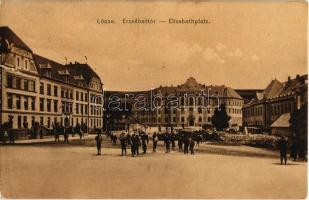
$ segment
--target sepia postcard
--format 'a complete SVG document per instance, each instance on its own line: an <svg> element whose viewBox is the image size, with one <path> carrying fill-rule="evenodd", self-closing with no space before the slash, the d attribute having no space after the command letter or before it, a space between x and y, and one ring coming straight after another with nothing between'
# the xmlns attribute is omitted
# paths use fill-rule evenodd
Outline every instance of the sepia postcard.
<svg viewBox="0 0 309 200"><path fill-rule="evenodd" d="M308 70L308 6L306 1L236 1L170 0L164 1L100 0L0 0L0 198L7 199L303 199L307 198Z"/></svg>

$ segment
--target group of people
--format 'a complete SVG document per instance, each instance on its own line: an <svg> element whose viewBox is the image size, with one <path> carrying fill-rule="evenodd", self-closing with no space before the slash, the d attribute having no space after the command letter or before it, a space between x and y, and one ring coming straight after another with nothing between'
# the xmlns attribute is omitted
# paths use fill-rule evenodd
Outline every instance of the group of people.
<svg viewBox="0 0 309 200"><path fill-rule="evenodd" d="M140 146L142 149L142 154L146 154L150 138L146 132L139 130L139 131L135 130L131 133L121 133L119 137L120 144L121 150L121 155L123 156L127 155L127 147L130 146L131 152L132 157L140 155ZM175 150L175 141L178 140L178 147L179 152L183 152L185 154L190 154L188 153L194 154L195 141L191 135L187 133L181 133L175 134L166 132L165 134L161 135L164 142L165 150L166 153L170 153L172 149ZM155 131L151 137L152 143L152 152L156 152L159 140L159 135ZM97 149L98 155L100 155L101 149L102 139L102 135L98 134L95 138L97 145ZM116 144L117 136L110 132L107 135L107 137L110 137L112 144Z"/></svg>
<svg viewBox="0 0 309 200"><path fill-rule="evenodd" d="M52 124L52 134L53 134L55 138L55 142L60 142L60 140L59 136L62 135L64 136L64 143L69 143L69 134L73 135L71 136L74 137L76 133L77 134L78 134L81 140L84 135L84 131L83 133L82 128L80 124L78 122L74 128L72 127L64 127L59 125L61 124L58 123L54 124L56 125Z"/></svg>
<svg viewBox="0 0 309 200"><path fill-rule="evenodd" d="M4 133L3 134L2 138L2 142L6 143L7 139L8 139L10 144L14 144L15 142L15 134L12 128L13 126L13 124L12 119L9 119L7 123L6 121L3 125L0 126L0 132Z"/></svg>

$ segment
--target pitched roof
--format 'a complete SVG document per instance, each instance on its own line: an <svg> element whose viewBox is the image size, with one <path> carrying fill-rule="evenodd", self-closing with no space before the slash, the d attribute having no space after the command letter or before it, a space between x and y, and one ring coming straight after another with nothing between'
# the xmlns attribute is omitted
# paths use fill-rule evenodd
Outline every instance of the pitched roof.
<svg viewBox="0 0 309 200"><path fill-rule="evenodd" d="M231 88L224 85L218 86L212 86L214 85L207 86L203 84L198 83L193 77L191 77L186 80L186 82L180 85L176 86L169 86L163 87L161 86L153 90L156 91L160 91L162 95L164 95L175 94L179 92L181 93L186 92L184 93L201 92L207 92L207 96L209 93L209 96L216 95L220 97L227 97L232 98L243 99L235 90Z"/></svg>
<svg viewBox="0 0 309 200"><path fill-rule="evenodd" d="M5 26L1 26L0 29L0 34L1 38L5 39L3 40L8 40L8 42L13 43L18 47L26 50L32 52L32 50L17 36L9 27Z"/></svg>
<svg viewBox="0 0 309 200"><path fill-rule="evenodd" d="M283 88L284 84L275 79L271 81L271 82L266 88L263 92L264 94L264 98L268 99L271 98L272 98L278 95Z"/></svg>
<svg viewBox="0 0 309 200"><path fill-rule="evenodd" d="M36 54L34 54L34 60L36 64L38 73L43 76L46 76L46 70L49 70L50 74L51 72L51 77L54 79L61 80L59 81L64 81L64 76L61 76L61 74L59 74L59 71L63 71L65 70L65 66L61 64L56 62L49 59ZM50 66L50 68L45 68L46 65ZM40 67L43 66L45 67Z"/></svg>
<svg viewBox="0 0 309 200"><path fill-rule="evenodd" d="M71 63L66 65L65 66L70 70L68 71L72 71L79 72L79 74L82 74L84 79L87 84L88 85L93 77L94 77L100 80L101 81L100 77L98 75L88 64L75 63Z"/></svg>
<svg viewBox="0 0 309 200"><path fill-rule="evenodd" d="M79 67L73 67L72 68L73 64L70 65L63 65L61 64L44 57L34 54L34 59L37 65L37 69L39 74L46 77L46 71L50 72L50 77L48 78L51 78L62 81L66 81L66 77L69 83L81 86L85 86L84 87L88 85L91 78L92 72L88 72L93 69L91 69L87 64L87 67L82 67L86 64L74 64L75 65L82 65ZM46 67L46 66L50 66L51 67ZM100 79L97 75L96 76Z"/></svg>
<svg viewBox="0 0 309 200"><path fill-rule="evenodd" d="M289 128L290 126L290 113L285 113L283 114L275 121L271 124L272 129L273 127L280 128Z"/></svg>
<svg viewBox="0 0 309 200"><path fill-rule="evenodd" d="M294 79L291 79L284 83L284 86L280 93L276 96L284 96L293 94L297 91L303 88L307 90L305 87L307 86L306 80L308 80L308 75L306 74L307 75L298 76Z"/></svg>

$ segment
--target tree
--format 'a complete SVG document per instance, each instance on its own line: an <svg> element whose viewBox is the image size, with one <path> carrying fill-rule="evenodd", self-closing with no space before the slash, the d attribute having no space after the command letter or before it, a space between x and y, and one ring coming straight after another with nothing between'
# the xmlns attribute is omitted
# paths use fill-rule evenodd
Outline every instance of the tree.
<svg viewBox="0 0 309 200"><path fill-rule="evenodd" d="M302 105L300 109L295 111L291 114L290 122L293 134L291 140L296 143L298 148L301 155L299 156L304 156L304 153L307 149L307 135L308 129L307 125L308 121L307 110L307 103L303 105Z"/></svg>
<svg viewBox="0 0 309 200"><path fill-rule="evenodd" d="M212 118L212 123L216 130L222 131L224 128L228 128L229 126L229 121L231 117L227 114L225 104L221 104L220 107L215 109L214 114Z"/></svg>

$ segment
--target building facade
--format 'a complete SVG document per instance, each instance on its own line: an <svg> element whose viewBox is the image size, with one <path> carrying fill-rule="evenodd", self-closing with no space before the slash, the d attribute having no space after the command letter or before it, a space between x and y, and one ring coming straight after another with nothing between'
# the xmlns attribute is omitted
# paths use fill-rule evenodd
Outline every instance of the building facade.
<svg viewBox="0 0 309 200"><path fill-rule="evenodd" d="M106 113L110 113L111 109L106 106L112 102L116 104L116 99L123 103L126 102L127 106L130 105L131 121L148 126L162 126L185 127L195 126L196 127L201 127L204 125L212 125L211 120L214 114L215 109L219 107L220 104L225 104L227 113L231 118L229 122L230 126L242 126L242 107L244 103L242 98L232 88L224 86L208 86L198 83L194 78L190 77L185 83L177 86L162 87L162 86L148 91L134 92L105 91L105 105ZM126 127L120 124L121 118L118 117L118 121L119 127ZM123 119L127 119L125 112ZM123 110L123 106L119 107Z"/></svg>
<svg viewBox="0 0 309 200"><path fill-rule="evenodd" d="M257 93L256 97L246 104L243 108L243 125L251 127L257 127L266 131L270 131L271 126L278 118L284 114L289 113L293 113L296 109L300 109L301 106L307 102L307 84L308 76L306 75L301 76L297 75L294 79L288 78L287 82L281 82L277 80L272 80L270 84L266 87L264 91L260 93Z"/></svg>
<svg viewBox="0 0 309 200"><path fill-rule="evenodd" d="M100 78L91 68L88 64L73 63L67 64L61 64L33 53L31 49L8 27L0 27L1 50L1 124L12 120L13 129L29 129L36 122L45 127L51 129L53 124L59 124L63 126L76 126L76 124L86 125L89 132L94 128L103 128L103 102L102 98L95 98L102 96L103 90L103 84Z"/></svg>

